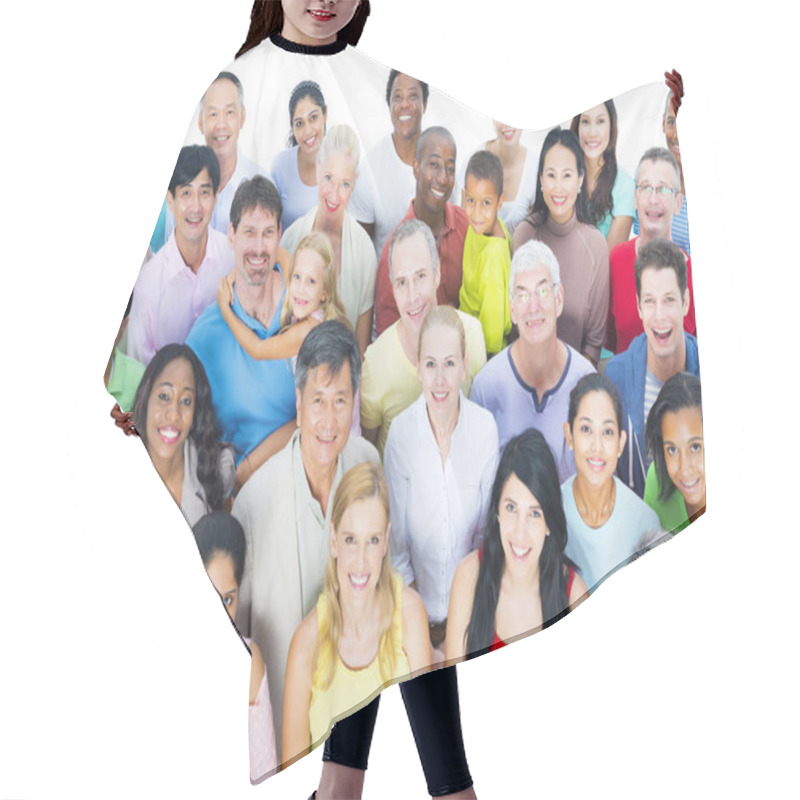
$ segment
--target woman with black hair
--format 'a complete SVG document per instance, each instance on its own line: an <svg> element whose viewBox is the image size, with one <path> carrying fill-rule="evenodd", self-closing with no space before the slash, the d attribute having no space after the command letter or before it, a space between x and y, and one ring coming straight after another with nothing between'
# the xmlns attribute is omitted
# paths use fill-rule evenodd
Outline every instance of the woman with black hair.
<svg viewBox="0 0 800 800"><path fill-rule="evenodd" d="M615 475L619 458L625 446L626 433L622 426L622 410L616 387L604 374L592 373L580 379L571 392L568 419L563 428L568 447L574 452L577 473L563 482L561 490L568 531L566 554L573 561L591 593L607 577L639 551L643 542L658 534L660 527L656 514Z"/></svg>
<svg viewBox="0 0 800 800"><path fill-rule="evenodd" d="M664 530L676 533L705 512L706 500L703 427L700 378L690 373L683 372L675 375L666 381L649 413L646 425L646 438L648 451L654 457L647 474L644 496L644 500L657 514Z"/></svg>
<svg viewBox="0 0 800 800"><path fill-rule="evenodd" d="M288 149L280 151L272 161L270 175L281 197L283 207L282 226L284 231L318 203L318 156L327 127L328 108L320 85L313 80L303 80L293 88L289 101L290 133L288 139ZM361 171L368 170L355 185L349 208L355 219L370 233L374 223L373 190L367 164L363 163L357 166Z"/></svg>
<svg viewBox="0 0 800 800"><path fill-rule="evenodd" d="M171 344L159 349L147 367L137 390L133 407L133 417L137 422L137 430L159 475L191 526L206 513L229 507L235 476L233 449L220 443L211 391L204 367L190 347L180 344Z"/></svg>
<svg viewBox="0 0 800 800"><path fill-rule="evenodd" d="M446 660L476 656L547 627L577 605L587 592L586 586L564 555L567 533L556 466L552 453L542 434L537 429L529 429L508 442L501 457L493 487L482 549L466 556L457 569L451 591L446 640Z"/></svg>
<svg viewBox="0 0 800 800"><path fill-rule="evenodd" d="M634 216L633 178L617 165L616 148L618 133L617 113L614 101L610 99L574 117L569 129L578 136L585 160L587 205L591 221L606 239L609 252L618 244L629 238Z"/></svg>
<svg viewBox="0 0 800 800"><path fill-rule="evenodd" d="M609 294L609 253L604 237L591 222L588 210L583 153L577 136L570 131L556 127L547 134L541 150L535 200L530 212L518 225L513 236L514 251L531 239L540 240L549 246L558 260L564 293L564 308L558 320L558 337L597 365L605 337Z"/></svg>

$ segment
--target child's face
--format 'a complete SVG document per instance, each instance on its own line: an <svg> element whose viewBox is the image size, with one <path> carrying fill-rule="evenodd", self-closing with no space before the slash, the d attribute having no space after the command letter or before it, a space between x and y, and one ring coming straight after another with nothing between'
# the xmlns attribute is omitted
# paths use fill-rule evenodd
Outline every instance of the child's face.
<svg viewBox="0 0 800 800"><path fill-rule="evenodd" d="M499 210L502 204L502 195L498 196L494 183L488 179L479 179L472 175L467 175L465 182L465 211L471 226L476 234L483 235L491 235L493 231Z"/></svg>
<svg viewBox="0 0 800 800"><path fill-rule="evenodd" d="M303 249L297 253L291 278L290 289L290 299L293 315L299 320L304 319L320 308L327 298L324 286L325 271L327 267L319 253L310 249Z"/></svg>

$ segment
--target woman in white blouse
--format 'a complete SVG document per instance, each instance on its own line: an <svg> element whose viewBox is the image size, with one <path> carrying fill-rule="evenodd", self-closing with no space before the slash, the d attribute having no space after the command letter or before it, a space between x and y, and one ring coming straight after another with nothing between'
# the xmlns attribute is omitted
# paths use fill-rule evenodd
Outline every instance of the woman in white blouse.
<svg viewBox="0 0 800 800"><path fill-rule="evenodd" d="M481 525L487 509L499 454L497 427L491 413L466 398L459 390L467 368L464 329L457 312L449 306L440 306L429 312L422 326L419 342L418 372L423 388L423 394L393 421L385 447L384 466L391 499L391 548L393 565L422 598L429 617L434 664L443 660L445 631L451 585L456 568L462 558L481 544L482 532Z"/></svg>

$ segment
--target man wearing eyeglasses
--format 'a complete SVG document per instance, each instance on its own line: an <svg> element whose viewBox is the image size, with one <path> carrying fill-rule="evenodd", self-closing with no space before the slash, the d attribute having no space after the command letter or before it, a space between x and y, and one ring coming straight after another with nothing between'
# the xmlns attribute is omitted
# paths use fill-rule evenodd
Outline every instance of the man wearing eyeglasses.
<svg viewBox="0 0 800 800"><path fill-rule="evenodd" d="M469 398L491 411L496 421L501 449L513 437L532 427L540 431L553 452L561 483L576 472L574 458L565 441L562 423L568 418L569 393L581 377L595 371L589 360L557 337L557 320L562 312L564 303L564 288L561 284L559 264L551 249L540 241L532 240L521 246L513 256L510 273L510 311L512 321L519 331L519 337L490 361L476 376Z"/></svg>
<svg viewBox="0 0 800 800"><path fill-rule="evenodd" d="M637 167L634 200L640 226L640 235L613 248L610 255L609 268L610 301L605 347L613 353L624 352L634 338L644 332L638 310L634 274L634 262L642 247L655 239L672 239L672 221L679 212L683 203L679 167L672 154L665 148L657 147L646 150ZM689 311L684 320L684 330L696 336L696 330L690 257L685 253L690 301Z"/></svg>

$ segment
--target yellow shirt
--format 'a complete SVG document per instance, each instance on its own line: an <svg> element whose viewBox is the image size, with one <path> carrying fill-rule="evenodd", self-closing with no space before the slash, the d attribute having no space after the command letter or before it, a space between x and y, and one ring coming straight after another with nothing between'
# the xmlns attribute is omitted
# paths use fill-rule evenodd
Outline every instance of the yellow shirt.
<svg viewBox="0 0 800 800"><path fill-rule="evenodd" d="M413 403L423 390L416 369L403 350L398 331L399 320L388 328L367 348L362 371L360 416L363 429L378 429L377 448L382 458L390 426L394 418ZM486 351L482 330L478 320L458 310L459 316L464 326L467 358L467 373L461 387L465 396L469 396L473 379L486 362Z"/></svg>
<svg viewBox="0 0 800 800"><path fill-rule="evenodd" d="M506 346L511 327L509 299L509 289L511 254L511 240L505 224L499 219L505 238L476 234L470 225L465 240L463 255L462 283L459 295L459 309L479 319L483 330L487 352L496 354Z"/></svg>
<svg viewBox="0 0 800 800"><path fill-rule="evenodd" d="M313 680L309 714L310 737L312 747L325 738L333 722L366 705L386 683L409 676L410 666L403 647L403 628L402 605L403 582L399 574L392 571L395 606L392 624L395 647L395 661L394 670L390 672L388 664L383 666L387 677L382 677L378 654L371 663L364 667L352 669L345 665L337 653L334 677L329 687L325 690L320 687L321 677L327 673L328 664L318 660ZM317 603L318 622L321 629L328 615L328 603L322 594Z"/></svg>

